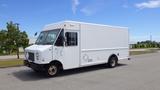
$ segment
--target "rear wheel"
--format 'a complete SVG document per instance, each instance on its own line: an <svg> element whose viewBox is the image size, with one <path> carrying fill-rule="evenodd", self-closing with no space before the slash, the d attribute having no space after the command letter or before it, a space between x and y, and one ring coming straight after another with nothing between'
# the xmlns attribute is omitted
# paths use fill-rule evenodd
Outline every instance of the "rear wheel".
<svg viewBox="0 0 160 90"><path fill-rule="evenodd" d="M54 64L49 64L46 68L46 72L47 76L51 77L56 76L59 71L58 65Z"/></svg>
<svg viewBox="0 0 160 90"><path fill-rule="evenodd" d="M111 56L108 62L108 66L109 68L113 68L117 66L118 62L118 58L116 56L112 56L112 58Z"/></svg>

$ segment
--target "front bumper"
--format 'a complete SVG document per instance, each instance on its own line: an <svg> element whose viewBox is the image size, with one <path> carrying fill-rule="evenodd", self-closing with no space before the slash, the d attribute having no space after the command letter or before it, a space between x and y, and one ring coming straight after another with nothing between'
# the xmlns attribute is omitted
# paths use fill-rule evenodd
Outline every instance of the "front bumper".
<svg viewBox="0 0 160 90"><path fill-rule="evenodd" d="M29 62L28 60L24 60L24 65L31 68L35 70L42 71L44 71L47 64L37 64L33 62Z"/></svg>

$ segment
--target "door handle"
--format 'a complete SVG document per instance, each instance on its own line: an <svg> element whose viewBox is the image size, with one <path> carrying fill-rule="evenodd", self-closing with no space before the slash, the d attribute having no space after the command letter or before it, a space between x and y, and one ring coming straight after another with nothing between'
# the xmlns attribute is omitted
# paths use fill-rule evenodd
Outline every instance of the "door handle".
<svg viewBox="0 0 160 90"><path fill-rule="evenodd" d="M51 49L50 47L49 51L53 50Z"/></svg>

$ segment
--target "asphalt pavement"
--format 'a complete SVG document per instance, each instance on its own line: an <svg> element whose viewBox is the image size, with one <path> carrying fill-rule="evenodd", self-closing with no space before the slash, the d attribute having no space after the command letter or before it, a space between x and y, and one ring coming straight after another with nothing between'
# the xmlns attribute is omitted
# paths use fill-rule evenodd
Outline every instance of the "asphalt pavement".
<svg viewBox="0 0 160 90"><path fill-rule="evenodd" d="M62 72L56 77L52 78L48 78L43 74L33 72L32 70L26 67L22 66L23 67L4 68L0 69L0 90L160 90L160 53L151 53L153 54L149 54L134 56L130 57L133 59L129 60L126 60L120 61L118 67L112 69L108 68L107 68L103 65L94 66L90 67L85 67L85 68L69 70Z"/></svg>

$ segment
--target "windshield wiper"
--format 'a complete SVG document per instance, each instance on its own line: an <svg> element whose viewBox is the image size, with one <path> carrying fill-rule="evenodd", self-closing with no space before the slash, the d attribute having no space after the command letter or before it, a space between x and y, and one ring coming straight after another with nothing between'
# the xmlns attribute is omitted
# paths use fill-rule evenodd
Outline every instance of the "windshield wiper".
<svg viewBox="0 0 160 90"><path fill-rule="evenodd" d="M43 45L51 45L51 42L45 42L47 43L43 43Z"/></svg>

